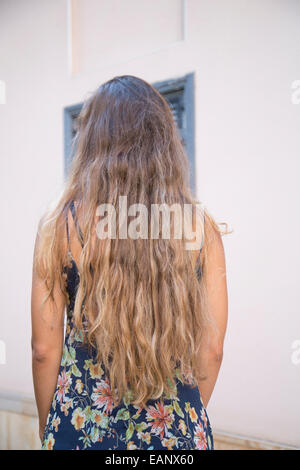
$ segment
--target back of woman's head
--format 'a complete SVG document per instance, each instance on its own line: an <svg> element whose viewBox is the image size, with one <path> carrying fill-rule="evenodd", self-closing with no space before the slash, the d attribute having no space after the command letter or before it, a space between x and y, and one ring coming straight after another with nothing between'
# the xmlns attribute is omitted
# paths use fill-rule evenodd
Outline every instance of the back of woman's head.
<svg viewBox="0 0 300 470"><path fill-rule="evenodd" d="M85 103L78 119L78 132L75 141L77 149L73 170L73 182L78 188L80 199L88 199L100 190L102 195L104 187L109 194L124 192L128 195L134 193L137 198L142 197L171 197L172 193L181 190L186 190L187 168L187 161L177 131L170 108L164 98L150 85L141 79L130 76L122 76L113 79L103 84ZM95 182L95 188L91 183Z"/></svg>
<svg viewBox="0 0 300 470"><path fill-rule="evenodd" d="M205 278L205 262L203 266L201 281L197 279L193 253L186 250L186 237L152 237L152 205L176 206L182 209L188 204L195 208L196 202L192 197L188 183L188 167L187 158L169 106L165 100L151 85L134 76L116 77L100 86L85 102L78 119L78 127L74 145L75 154L64 192L56 206L45 218L41 228L41 243L36 259L36 267L47 283L50 301L53 296L55 279L60 281L61 289L65 291L62 270L66 262L66 251L63 247L66 215L72 201L77 200L80 210L80 223L84 244L78 266L80 278L73 315L76 327L85 332L86 341L97 349L98 358L108 372L116 404L129 390L133 401L137 405L170 392L174 383L175 367L184 381L199 380L198 355L207 317ZM115 236L97 237L95 221L102 219L97 209L103 203L114 207L116 220L122 223L127 236L120 235L121 225L117 226ZM126 196L127 208L139 203L138 212L146 208L146 217L140 219L145 236L130 237L127 230L135 213L124 214L119 205L121 197ZM207 213L206 220L218 231L217 227ZM158 218L159 234L163 231ZM204 228L197 226L198 232Z"/></svg>

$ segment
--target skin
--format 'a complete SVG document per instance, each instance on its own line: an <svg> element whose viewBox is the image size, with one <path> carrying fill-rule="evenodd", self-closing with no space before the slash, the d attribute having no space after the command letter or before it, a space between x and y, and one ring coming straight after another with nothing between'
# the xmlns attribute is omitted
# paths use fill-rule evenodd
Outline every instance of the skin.
<svg viewBox="0 0 300 470"><path fill-rule="evenodd" d="M64 333L65 299L59 287L55 285L54 298L56 305L55 312L51 301L46 302L41 310L41 304L47 293L44 283L33 269L31 310L32 314L32 366L34 387L39 419L39 435L42 440L47 417L56 388L63 347ZM199 383L199 389L203 403L206 408L214 388L223 358L223 346L227 322L227 294L225 258L222 240L220 235L216 235L208 247L207 265L208 299L211 313L214 318L217 329L211 332L212 341L204 343L200 352L199 366L206 378ZM69 216L69 225L71 245L71 249L75 262L79 261L81 246L78 240L72 218ZM35 246L37 248L39 240L37 235ZM66 249L66 241L64 241Z"/></svg>
<svg viewBox="0 0 300 470"><path fill-rule="evenodd" d="M42 303L47 294L44 282L38 275L33 268L32 277L31 308L32 336L31 342L32 352L32 366L34 389L38 412L39 420L39 435L42 442L43 434L48 414L56 387L63 347L64 333L64 318L66 303L60 288L56 284L54 292L54 298L56 305L56 311L54 311L53 302L46 301L41 308ZM37 234L35 245L35 252L39 243L39 238Z"/></svg>
<svg viewBox="0 0 300 470"><path fill-rule="evenodd" d="M212 242L208 243L206 264L207 268L207 283L208 307L215 327L208 328L207 340L203 341L199 356L199 366L202 374L205 378L198 383L198 386L205 409L208 404L215 386L223 358L223 349L228 317L228 299L226 275L226 266L224 249L221 234L213 234Z"/></svg>
<svg viewBox="0 0 300 470"><path fill-rule="evenodd" d="M33 273L32 286L32 300L31 304L32 320L32 367L35 396L38 410L39 422L39 432L41 440L46 423L47 415L50 408L52 398L55 391L62 354L64 332L63 328L65 305L64 298L56 287L55 300L58 306L58 310L55 314L48 301L44 306L41 315L41 303L46 294L46 290L44 284L35 273Z"/></svg>

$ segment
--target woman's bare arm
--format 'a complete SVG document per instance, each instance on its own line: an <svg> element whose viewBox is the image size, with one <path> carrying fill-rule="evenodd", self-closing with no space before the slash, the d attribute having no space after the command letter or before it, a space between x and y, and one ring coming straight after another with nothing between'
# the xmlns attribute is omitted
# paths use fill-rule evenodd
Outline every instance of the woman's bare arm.
<svg viewBox="0 0 300 470"><path fill-rule="evenodd" d="M207 272L207 282L208 304L211 316L215 325L216 329L213 328L209 331L208 340L204 342L200 353L199 366L205 379L199 382L199 388L203 403L205 407L207 406L217 380L223 357L223 347L227 324L228 312L228 302L225 257L223 244L221 235L218 233L211 233L212 237L208 245L205 260Z"/></svg>
<svg viewBox="0 0 300 470"><path fill-rule="evenodd" d="M33 267L31 306L32 328L32 365L35 396L38 410L40 431L41 440L43 433L54 392L55 392L62 353L64 331L63 327L64 323L65 299L59 287L55 286L54 293L55 307L52 301L48 300L42 305L43 300L47 294L47 290L44 281L39 277ZM35 251L38 243L38 237L37 235Z"/></svg>

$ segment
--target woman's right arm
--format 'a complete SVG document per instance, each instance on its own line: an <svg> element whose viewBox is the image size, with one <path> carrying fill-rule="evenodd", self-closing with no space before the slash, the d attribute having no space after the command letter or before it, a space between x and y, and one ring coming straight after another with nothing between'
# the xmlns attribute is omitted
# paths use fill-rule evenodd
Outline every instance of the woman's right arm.
<svg viewBox="0 0 300 470"><path fill-rule="evenodd" d="M227 324L228 312L228 300L226 274L225 254L221 235L214 232L207 248L205 263L206 263L207 283L208 307L214 323L215 328L211 328L209 332L209 340L204 342L201 348L199 359L199 365L201 372L206 378L201 380L198 385L203 403L205 407L207 406L215 386L223 358L223 347Z"/></svg>

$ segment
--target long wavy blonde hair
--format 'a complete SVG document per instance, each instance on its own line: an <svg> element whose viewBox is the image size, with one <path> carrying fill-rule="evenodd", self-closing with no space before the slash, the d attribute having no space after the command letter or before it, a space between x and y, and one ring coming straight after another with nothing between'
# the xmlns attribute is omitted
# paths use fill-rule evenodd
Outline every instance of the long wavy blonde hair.
<svg viewBox="0 0 300 470"><path fill-rule="evenodd" d="M86 342L97 349L97 359L105 368L109 376L114 402L118 403L130 391L133 404L144 404L150 399L156 399L171 392L174 385L174 370L180 371L181 380L196 384L201 378L199 367L199 351L209 318L206 299L206 273L205 254L207 241L204 237L202 271L200 283L195 271L195 253L185 250L185 239L122 239L118 237L101 240L95 235L95 215L97 207L104 202L114 205L118 218L118 198L126 195L128 204L142 203L150 209L151 204L191 204L196 207L197 201L193 198L188 181L188 161L169 106L166 101L155 88L143 80L132 76L119 76L101 85L85 102L78 118L78 128L74 144L75 153L70 172L63 193L55 207L44 216L40 226L40 241L35 260L36 269L45 282L48 290L48 300L54 300L54 286L57 281L66 296L63 272L67 257L65 221L72 201L76 201L80 208L80 226L83 237L83 247L78 265L80 277L73 314L76 327L85 332ZM217 232L221 230L206 210L205 217L205 234L209 225Z"/></svg>

